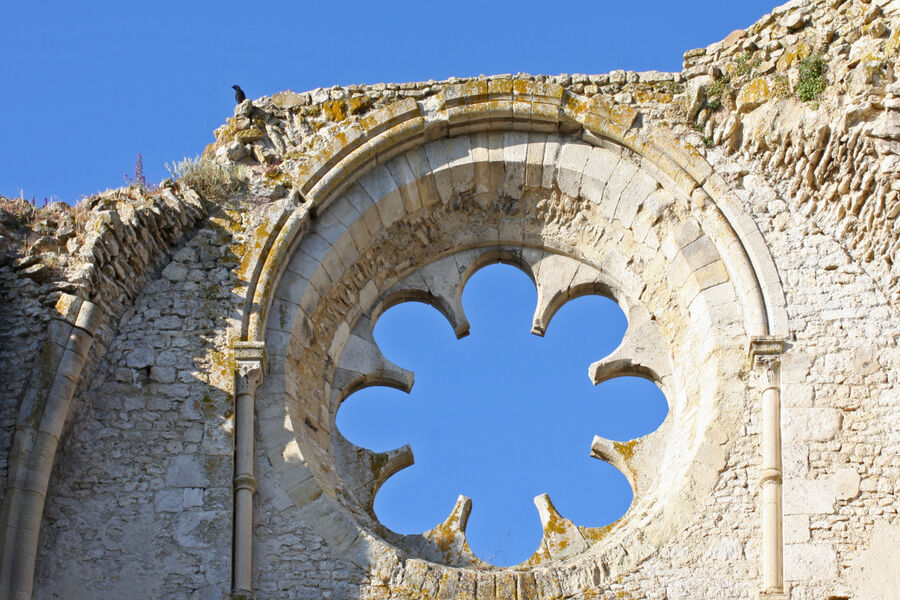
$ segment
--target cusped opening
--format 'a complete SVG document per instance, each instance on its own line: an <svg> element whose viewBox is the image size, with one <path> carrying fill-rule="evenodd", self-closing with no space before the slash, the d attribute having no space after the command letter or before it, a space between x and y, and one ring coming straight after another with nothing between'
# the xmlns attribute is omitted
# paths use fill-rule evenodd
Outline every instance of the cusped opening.
<svg viewBox="0 0 900 600"><path fill-rule="evenodd" d="M615 378L595 387L587 376L587 365L611 353L621 342L628 324L617 303L603 296L583 296L562 304L543 338L529 333L537 300L534 283L519 269L501 264L479 269L466 284L462 300L471 325L471 336L458 341L444 316L428 305L404 301L381 314L374 333L382 353L397 365L415 372L416 383L410 395L385 387L368 387L356 392L343 403L336 418L340 431L351 443L377 451L388 451L409 443L416 463L390 476L375 496L374 510L381 523L398 533L419 534L446 520L461 493L473 500L466 535L470 548L481 560L500 566L519 564L531 557L541 542L542 528L533 498L547 492L562 516L583 527L602 527L622 517L632 502L632 490L625 476L610 464L589 456L594 435L625 441L654 431L666 417L667 404L654 383L638 378Z"/></svg>

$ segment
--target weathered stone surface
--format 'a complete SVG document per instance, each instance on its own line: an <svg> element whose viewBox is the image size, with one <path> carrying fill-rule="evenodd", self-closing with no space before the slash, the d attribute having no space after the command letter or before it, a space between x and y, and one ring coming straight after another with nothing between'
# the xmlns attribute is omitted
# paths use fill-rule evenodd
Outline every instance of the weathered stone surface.
<svg viewBox="0 0 900 600"><path fill-rule="evenodd" d="M662 350L634 342L632 355L672 360L661 385L672 390L669 429L631 445L599 444L599 452L636 482L636 514L648 515L646 526L589 532L563 521L545 554L524 571L479 570L474 596L506 598L517 588L546 597L753 598L761 586L760 476L761 437L760 399L747 371L746 346L765 324L787 340L781 375L785 571L795 598L890 597L900 544L890 524L897 519L899 353L898 196L898 9L893 2L792 2L715 45L685 53L683 72L491 77L288 92L241 103L208 152L222 168L240 167L242 191L220 197L178 181L155 192L130 188L97 195L76 208L33 209L10 200L0 207L0 358L6 376L0 410L0 471L26 453L8 451L34 411L28 408L57 372L43 364L42 344L79 313L53 312L60 291L101 306L102 323L83 370L60 366L60 378L80 378L71 412L47 420L65 424L40 529L35 597L224 597L230 590L234 370L230 342L255 330L276 348L258 406L254 583L258 598L344 598L472 595L472 579L420 558L399 559L393 545L366 529L368 513L353 502L375 471L370 465L351 490L330 445L332 383L319 380L346 347L348 360L367 361L371 352L354 353L350 326L336 321L377 304L390 280L411 276L437 252L455 262L457 251L506 242L523 256L571 253L599 270L603 284L628 299L631 322L642 308L666 342ZM563 298L588 281L583 270L564 267L534 277ZM823 89L809 102L797 97L811 59L822 52ZM452 301L453 278L423 277L419 290ZM293 226L300 243L283 262L266 252ZM269 291L278 297L265 323L245 322L247 306L264 305ZM407 376L374 359L364 375L404 384ZM764 310L755 305L752 281L761 281ZM446 311L462 324L461 309L448 304ZM302 387L304 402L284 399ZM465 547L458 527L453 547Z"/></svg>
<svg viewBox="0 0 900 600"><path fill-rule="evenodd" d="M163 271L163 276L170 281L175 282L183 281L187 277L188 269L183 265L177 262L171 262Z"/></svg>
<svg viewBox="0 0 900 600"><path fill-rule="evenodd" d="M837 490L835 482L829 479L813 480L797 480L787 479L784 484L784 514L805 514L832 513L837 495Z"/></svg>
<svg viewBox="0 0 900 600"><path fill-rule="evenodd" d="M792 441L817 442L823 442L833 440L840 433L842 418L840 411L826 408L791 408L783 410L783 423L782 427L785 438Z"/></svg>
<svg viewBox="0 0 900 600"><path fill-rule="evenodd" d="M749 112L765 102L772 96L767 81L763 78L756 78L741 88L736 100L736 106L738 113Z"/></svg>
<svg viewBox="0 0 900 600"><path fill-rule="evenodd" d="M790 544L785 547L785 572L787 580L796 581L828 582L833 580L837 573L836 555L833 548L825 544L807 543L809 544Z"/></svg>
<svg viewBox="0 0 900 600"><path fill-rule="evenodd" d="M200 458L194 455L181 455L172 458L166 473L166 485L170 487L185 488L189 488L206 487L210 485L210 480L208 475L205 471L204 466Z"/></svg>
<svg viewBox="0 0 900 600"><path fill-rule="evenodd" d="M798 544L810 541L810 525L809 516L804 514L795 514L793 515L785 515L784 520L784 544Z"/></svg>
<svg viewBox="0 0 900 600"><path fill-rule="evenodd" d="M864 544L864 550L854 562L852 566L852 575L859 597L877 599L889 598L895 594L900 584L900 554L896 551L900 544L900 528L881 520L875 522L871 535Z"/></svg>
<svg viewBox="0 0 900 600"><path fill-rule="evenodd" d="M853 499L859 494L860 488L860 477L857 471L852 468L839 469L835 475L835 479L837 487L837 497L844 500Z"/></svg>

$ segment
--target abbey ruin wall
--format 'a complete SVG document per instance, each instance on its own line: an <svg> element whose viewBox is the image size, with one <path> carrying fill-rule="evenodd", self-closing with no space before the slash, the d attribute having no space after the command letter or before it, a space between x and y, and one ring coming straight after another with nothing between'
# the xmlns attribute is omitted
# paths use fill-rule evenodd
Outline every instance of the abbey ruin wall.
<svg viewBox="0 0 900 600"><path fill-rule="evenodd" d="M0 553L0 598L423 598L845 599L892 598L900 586L900 386L900 266L895 265L900 207L899 3L830 0L788 3L714 45L686 52L681 73L615 71L598 75L514 75L284 92L240 103L193 169L152 189L133 186L99 194L78 205L37 209L7 198L0 213L0 362L6 375L0 407L3 549ZM542 510L544 538L536 556L515 568L483 564L466 550L464 501L434 531L400 537L379 524L369 505L379 484L411 459L401 451L380 456L350 445L334 428L336 405L357 385L409 386L406 372L382 358L369 329L387 305L409 299L432 302L462 335L466 321L457 297L471 272L497 260L515 264L533 278L540 298L534 327L544 327L559 304L582 293L608 293L627 308L631 333L615 356L591 367L596 379L635 369L658 383L671 403L666 426L623 450L600 440L589 451L628 474L636 493L631 511L607 532L578 527L548 504Z"/></svg>

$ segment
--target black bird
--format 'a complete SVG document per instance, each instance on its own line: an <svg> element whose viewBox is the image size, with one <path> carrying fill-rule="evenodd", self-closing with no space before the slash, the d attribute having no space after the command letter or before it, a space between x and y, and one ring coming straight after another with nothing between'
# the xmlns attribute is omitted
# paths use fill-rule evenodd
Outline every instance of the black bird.
<svg viewBox="0 0 900 600"><path fill-rule="evenodd" d="M233 85L232 87L235 91L235 99L237 103L243 102L246 98L244 91L237 85Z"/></svg>

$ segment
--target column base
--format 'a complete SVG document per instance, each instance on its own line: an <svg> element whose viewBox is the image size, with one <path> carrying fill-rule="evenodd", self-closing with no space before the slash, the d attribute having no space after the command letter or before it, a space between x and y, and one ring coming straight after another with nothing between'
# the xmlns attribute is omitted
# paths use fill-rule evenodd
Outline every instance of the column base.
<svg viewBox="0 0 900 600"><path fill-rule="evenodd" d="M233 590L228 600L254 600L253 592L245 590Z"/></svg>
<svg viewBox="0 0 900 600"><path fill-rule="evenodd" d="M758 593L758 600L789 600L790 596L790 585L785 585L784 589L772 589L760 590Z"/></svg>

